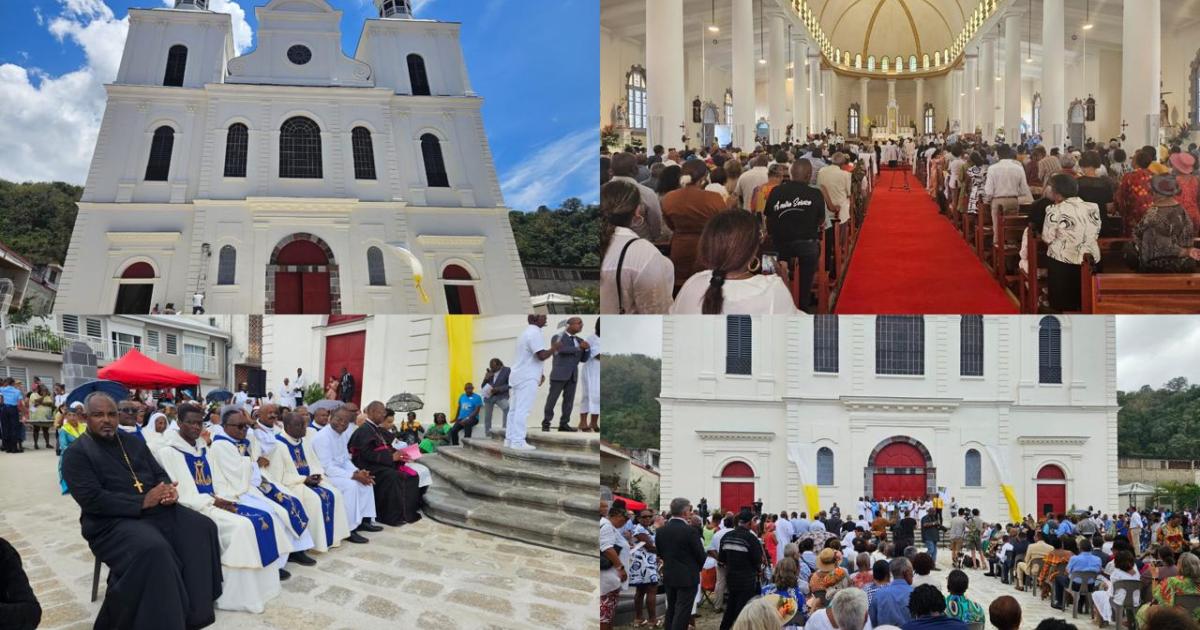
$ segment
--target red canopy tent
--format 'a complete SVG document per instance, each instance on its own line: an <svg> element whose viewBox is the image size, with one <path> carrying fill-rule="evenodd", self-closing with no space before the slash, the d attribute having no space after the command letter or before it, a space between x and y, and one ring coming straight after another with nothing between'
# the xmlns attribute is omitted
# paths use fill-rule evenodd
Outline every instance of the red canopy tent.
<svg viewBox="0 0 1200 630"><path fill-rule="evenodd" d="M623 497L619 495L614 495L614 499L622 499L625 503L627 509L634 511L639 511L647 509L647 504L630 498Z"/></svg>
<svg viewBox="0 0 1200 630"><path fill-rule="evenodd" d="M171 367L155 361L146 356L136 349L131 349L124 356L98 371L99 378L118 382L130 388L141 389L157 389L188 386L197 386L201 383L199 377L191 373Z"/></svg>

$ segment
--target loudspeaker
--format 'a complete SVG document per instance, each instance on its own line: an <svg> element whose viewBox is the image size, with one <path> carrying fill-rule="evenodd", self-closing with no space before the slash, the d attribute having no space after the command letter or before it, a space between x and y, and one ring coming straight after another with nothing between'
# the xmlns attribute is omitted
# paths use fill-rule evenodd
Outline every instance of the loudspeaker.
<svg viewBox="0 0 1200 630"><path fill-rule="evenodd" d="M252 397L261 398L265 398L266 394L266 374L265 370L258 368L249 368L247 375L247 394Z"/></svg>

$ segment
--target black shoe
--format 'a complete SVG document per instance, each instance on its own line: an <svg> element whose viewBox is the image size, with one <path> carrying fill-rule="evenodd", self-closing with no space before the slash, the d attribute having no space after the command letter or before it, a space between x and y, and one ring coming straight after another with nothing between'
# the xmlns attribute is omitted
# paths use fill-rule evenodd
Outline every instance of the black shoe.
<svg viewBox="0 0 1200 630"><path fill-rule="evenodd" d="M543 432L549 432L551 427L547 424L543 424L541 428L542 433Z"/></svg>
<svg viewBox="0 0 1200 630"><path fill-rule="evenodd" d="M357 529L360 530L374 533L383 531L384 527L370 523L364 520Z"/></svg>
<svg viewBox="0 0 1200 630"><path fill-rule="evenodd" d="M306 554L306 553L302 551L300 552L294 552L290 554L288 558L289 562L294 562L303 566L312 566L316 564L316 560Z"/></svg>
<svg viewBox="0 0 1200 630"><path fill-rule="evenodd" d="M576 429L567 424L564 424L559 426L557 430L560 432L576 432Z"/></svg>
<svg viewBox="0 0 1200 630"><path fill-rule="evenodd" d="M1062 604L1052 603L1051 606L1053 608L1061 611L1065 609L1065 608Z"/></svg>
<svg viewBox="0 0 1200 630"><path fill-rule="evenodd" d="M279 577L280 581L285 581L291 578L291 573L286 570L281 568L279 571Z"/></svg>
<svg viewBox="0 0 1200 630"><path fill-rule="evenodd" d="M367 538L359 534L355 531L352 531L349 536L346 540L351 543L360 544L365 544L369 542Z"/></svg>

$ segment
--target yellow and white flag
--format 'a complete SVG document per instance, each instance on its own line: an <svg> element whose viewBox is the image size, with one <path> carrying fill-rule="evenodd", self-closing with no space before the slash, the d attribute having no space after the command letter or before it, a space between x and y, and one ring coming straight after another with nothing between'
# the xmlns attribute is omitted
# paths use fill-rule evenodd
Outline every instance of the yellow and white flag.
<svg viewBox="0 0 1200 630"><path fill-rule="evenodd" d="M1021 523L1022 516L1014 489L1011 483L1010 469L1007 451L995 446L988 445L986 449L995 468L1002 492L1008 505L1010 516L1010 521L1014 523Z"/></svg>
<svg viewBox="0 0 1200 630"><path fill-rule="evenodd" d="M820 511L818 486L810 480L807 468L816 459L812 456L811 448L802 446L798 444L790 444L788 448L788 459L796 466L808 512L811 518L815 518Z"/></svg>

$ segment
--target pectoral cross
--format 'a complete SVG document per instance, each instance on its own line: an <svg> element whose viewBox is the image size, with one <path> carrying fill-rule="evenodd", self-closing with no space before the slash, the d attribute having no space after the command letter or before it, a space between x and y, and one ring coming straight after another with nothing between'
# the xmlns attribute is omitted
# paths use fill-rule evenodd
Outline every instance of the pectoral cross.
<svg viewBox="0 0 1200 630"><path fill-rule="evenodd" d="M133 484L139 494L143 494L143 483L139 480L135 478L135 480Z"/></svg>

